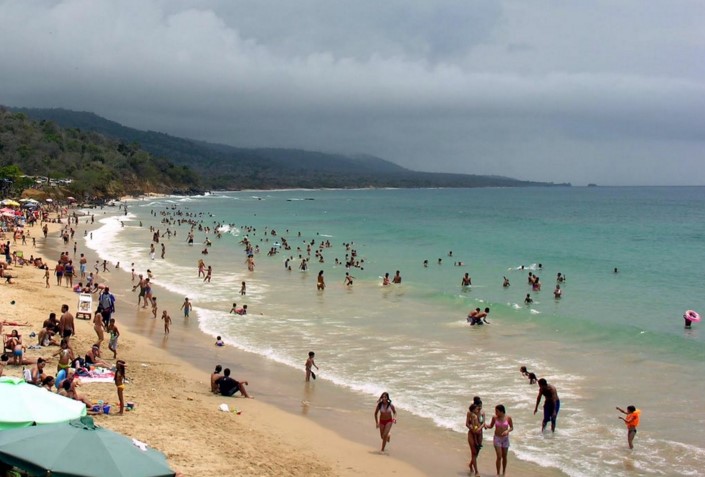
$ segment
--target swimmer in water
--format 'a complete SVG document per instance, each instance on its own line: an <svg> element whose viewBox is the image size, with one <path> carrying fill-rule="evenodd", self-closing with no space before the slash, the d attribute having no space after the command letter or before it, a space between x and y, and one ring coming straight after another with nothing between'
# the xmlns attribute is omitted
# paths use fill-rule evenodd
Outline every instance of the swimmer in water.
<svg viewBox="0 0 705 477"><path fill-rule="evenodd" d="M503 287L506 288L510 286L510 283L507 277L505 275L503 278Z"/></svg>
<svg viewBox="0 0 705 477"><path fill-rule="evenodd" d="M471 280L471 278L467 272L466 272L462 278L461 281L461 286L464 287L468 287L472 285Z"/></svg>
<svg viewBox="0 0 705 477"><path fill-rule="evenodd" d="M560 299L562 295L562 291L560 287L560 285L556 285L556 287L554 291L554 295L555 299Z"/></svg>

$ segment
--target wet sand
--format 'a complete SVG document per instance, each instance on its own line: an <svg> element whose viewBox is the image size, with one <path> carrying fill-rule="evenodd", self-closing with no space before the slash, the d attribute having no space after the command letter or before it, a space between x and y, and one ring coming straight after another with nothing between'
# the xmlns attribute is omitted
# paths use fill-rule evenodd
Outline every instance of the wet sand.
<svg viewBox="0 0 705 477"><path fill-rule="evenodd" d="M200 332L194 314L187 322L179 310L183 299L155 286L161 309L168 309L173 319L170 335L164 339L162 322L136 307L137 295L130 292L129 271L105 274L116 298L117 318L122 332L120 357L128 361L128 377L133 379L126 392L126 400L137 402L137 410L120 418L98 417L101 424L145 441L166 452L175 469L190 475L222 475L236 469L239 474L252 475L466 475L469 454L465 435L440 429L423 419L401 413L388 454L378 453L379 437L373 421L374 400L368 396L358 395L322 381L304 383L303 369L299 372L256 355L228 347L215 347L212 338ZM234 377L249 381L249 390L257 399L252 400L217 397L208 392L208 375L216 363L232 368ZM564 475L519 460L510 454L508 475ZM58 311L62 298L75 307L76 296L64 288L54 302L47 300L46 309L23 312L40 323L50 311ZM91 398L115 400L114 384L88 384L81 389ZM78 321L80 351L85 353L95 336L88 322ZM494 475L494 450L486 445L479 459L481 474ZM48 239L45 256L58 257L62 244L54 232ZM24 275L43 291L42 271L25 268L18 271ZM223 401L243 411L240 415L221 413L217 408ZM78 248L87 254L89 265L97 260L90 251ZM148 228L138 239L149 242ZM80 223L77 238L87 226ZM16 300L20 309L26 300ZM12 288L19 292L25 283ZM51 287L50 294L57 293L56 287ZM37 290L27 289L27 293L36 294ZM40 235L36 226L31 233Z"/></svg>

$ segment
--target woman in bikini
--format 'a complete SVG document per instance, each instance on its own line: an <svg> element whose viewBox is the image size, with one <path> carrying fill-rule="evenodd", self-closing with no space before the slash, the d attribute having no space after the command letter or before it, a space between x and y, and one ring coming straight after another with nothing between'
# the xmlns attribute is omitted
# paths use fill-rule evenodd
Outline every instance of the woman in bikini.
<svg viewBox="0 0 705 477"><path fill-rule="evenodd" d="M495 407L495 415L490 423L485 429L495 428L493 442L496 453L496 467L497 475L500 475L500 467L502 470L502 474L506 474L507 456L509 445L509 433L513 431L513 422L511 417L507 415L504 405L500 404Z"/></svg>
<svg viewBox="0 0 705 477"><path fill-rule="evenodd" d="M125 369L126 363L122 360L118 360L116 363L116 370L114 376L114 381L116 386L119 402L119 410L118 415L123 415L124 411L124 403L125 373Z"/></svg>
<svg viewBox="0 0 705 477"><path fill-rule="evenodd" d="M477 440L478 436L478 432L481 432L482 426L479 422L477 411L478 405L474 403L469 406L469 409L466 416L466 426L468 429L468 442L471 452L471 460L469 464L470 471L479 476L479 473L477 465L477 458L479 451L479 445Z"/></svg>
<svg viewBox="0 0 705 477"><path fill-rule="evenodd" d="M376 426L380 431L380 436L382 440L382 444L381 451L384 452L386 445L390 440L390 434L392 426L396 421L396 410L389 397L389 393L385 392L379 397L374 416L375 418Z"/></svg>

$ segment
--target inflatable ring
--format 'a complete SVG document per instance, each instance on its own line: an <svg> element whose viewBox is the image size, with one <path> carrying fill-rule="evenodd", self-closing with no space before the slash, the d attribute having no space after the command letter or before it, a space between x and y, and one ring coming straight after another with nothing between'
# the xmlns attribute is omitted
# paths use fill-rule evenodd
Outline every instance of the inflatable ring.
<svg viewBox="0 0 705 477"><path fill-rule="evenodd" d="M695 322L700 322L701 318L699 314L696 312L692 310L688 310L683 314L684 318L690 321Z"/></svg>

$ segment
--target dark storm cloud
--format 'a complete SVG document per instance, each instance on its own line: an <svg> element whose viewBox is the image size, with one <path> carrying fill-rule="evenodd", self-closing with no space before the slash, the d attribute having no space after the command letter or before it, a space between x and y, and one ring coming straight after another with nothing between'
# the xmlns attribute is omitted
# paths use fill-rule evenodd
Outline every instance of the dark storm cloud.
<svg viewBox="0 0 705 477"><path fill-rule="evenodd" d="M624 184L649 183L705 184L705 130L704 35L697 19L703 17L705 6L691 1L531 2L518 1L346 2L326 0L279 1L220 1L108 2L71 0L47 2L0 2L0 104L89 110L134 127L243 146L294 147L338 152L375 154L418 170L509 175L526 179Z"/></svg>

